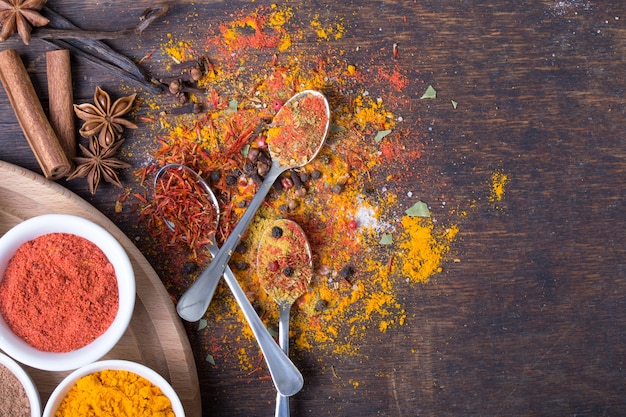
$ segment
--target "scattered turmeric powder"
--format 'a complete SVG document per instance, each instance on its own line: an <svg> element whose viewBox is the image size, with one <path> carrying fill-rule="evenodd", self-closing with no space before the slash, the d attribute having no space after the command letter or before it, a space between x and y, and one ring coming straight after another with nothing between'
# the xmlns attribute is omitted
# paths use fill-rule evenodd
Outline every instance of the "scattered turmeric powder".
<svg viewBox="0 0 626 417"><path fill-rule="evenodd" d="M197 83L207 89L206 100L211 110L203 114L178 116L162 115L154 104L160 148L148 160L158 163L184 163L207 175L219 171L212 184L220 199L222 218L220 241L241 216L256 190L254 182L242 174L228 185L224 177L243 171L246 161L248 131L274 115L273 103L284 102L296 92L309 89L327 92L331 111L331 127L327 142L313 161L304 167L290 172L303 184L271 191L242 239L243 250L234 252L231 263L240 283L271 330L278 326L278 310L274 302L259 285L255 269L259 239L269 223L280 218L294 220L302 227L311 245L314 273L307 293L298 299L292 311L291 334L295 350L319 350L339 355L359 355L359 343L405 324L408 312L397 296L400 286L422 284L443 270L444 261L459 230L457 225L445 227L435 220L440 214L433 210L433 218L397 217L395 213L400 199L397 193L375 185L385 183L384 165L390 160L397 164L416 164L428 142L394 114L400 101L383 94L370 94L378 83L392 82L392 92L400 91L413 81L401 67L394 65L388 70L381 66L374 71L361 71L343 59L341 51L313 58L293 49L293 40L306 36L305 30L289 26L297 16L297 10L273 6L234 14L233 20L220 26L219 33L211 33L199 54L210 54L214 69ZM234 340L242 344L247 340L251 349L233 349L242 368L254 373L254 361L248 355L258 354L252 333L232 298L220 286L206 314L207 323L225 323L224 316L238 315L238 323L230 324ZM168 259L161 272L173 293L185 291L190 281L180 279L181 264L209 262L208 256L192 259L183 251L168 251ZM344 34L343 21L322 24L317 15L310 21L310 34L328 42ZM219 361L228 340L213 338L210 325L198 330L200 338L205 336L211 359ZM155 232L150 240L138 242L143 252L159 258L165 244ZM187 44L169 40L165 50L174 60L190 51ZM381 234L391 234L394 238L391 245L380 245ZM388 134L376 139L377 132L388 130Z"/></svg>
<svg viewBox="0 0 626 417"><path fill-rule="evenodd" d="M170 400L159 388L146 379L132 372L121 370L103 370L80 378L70 390L56 412L55 417L91 416L130 417L175 417Z"/></svg>
<svg viewBox="0 0 626 417"><path fill-rule="evenodd" d="M509 181L509 175L501 171L494 171L491 177L492 182L491 193L489 198L491 202L498 202L502 200L504 196L505 192L505 187Z"/></svg>

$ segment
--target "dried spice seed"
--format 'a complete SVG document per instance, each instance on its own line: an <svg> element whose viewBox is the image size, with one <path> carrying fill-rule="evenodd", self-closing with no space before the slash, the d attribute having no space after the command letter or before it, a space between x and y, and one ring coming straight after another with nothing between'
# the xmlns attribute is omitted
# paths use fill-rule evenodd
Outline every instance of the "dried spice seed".
<svg viewBox="0 0 626 417"><path fill-rule="evenodd" d="M345 187L343 184L336 184L331 187L331 191L336 194L339 194L343 192Z"/></svg>
<svg viewBox="0 0 626 417"><path fill-rule="evenodd" d="M239 261L235 262L235 268L240 271L244 271L248 269L249 268L249 264L247 262L243 261Z"/></svg>
<svg viewBox="0 0 626 417"><path fill-rule="evenodd" d="M298 201L291 199L290 201L289 199L288 206L289 210L293 211L297 209L299 206L299 205Z"/></svg>
<svg viewBox="0 0 626 417"><path fill-rule="evenodd" d="M197 264L192 262L187 262L184 267L184 272L186 275L190 275L197 271Z"/></svg>
<svg viewBox="0 0 626 417"><path fill-rule="evenodd" d="M283 269L283 273L284 275L289 277L293 276L294 272L295 272L294 268L290 267L287 267Z"/></svg>
<svg viewBox="0 0 626 417"><path fill-rule="evenodd" d="M248 250L248 246L245 242L241 242L236 246L235 251L240 254L245 254Z"/></svg>
<svg viewBox="0 0 626 417"><path fill-rule="evenodd" d="M316 169L311 172L311 178L315 180L321 178L322 174L319 170Z"/></svg>
<svg viewBox="0 0 626 417"><path fill-rule="evenodd" d="M257 168L257 174L262 177L263 177L266 175L270 168L270 166L266 164L262 163L258 163Z"/></svg>
<svg viewBox="0 0 626 417"><path fill-rule="evenodd" d="M226 178L226 184L232 186L237 184L238 180L238 179L236 176L232 175L228 175Z"/></svg>
<svg viewBox="0 0 626 417"><path fill-rule="evenodd" d="M268 269L269 270L273 272L277 271L279 269L279 265L278 261L273 261L269 262L267 267Z"/></svg>
<svg viewBox="0 0 626 417"><path fill-rule="evenodd" d="M328 307L328 303L326 300L322 299L321 299L317 301L315 305L315 310L319 312L323 311Z"/></svg>
<svg viewBox="0 0 626 417"><path fill-rule="evenodd" d="M247 158L249 161L254 162L257 160L260 153L260 150L257 148L250 148L248 151Z"/></svg>
<svg viewBox="0 0 626 417"><path fill-rule="evenodd" d="M310 177L309 173L303 172L299 174L299 176L300 180L303 184L309 181Z"/></svg>
<svg viewBox="0 0 626 417"><path fill-rule="evenodd" d="M271 231L271 234L273 238L277 239L282 237L283 235L283 229L278 226L274 226Z"/></svg>
<svg viewBox="0 0 626 417"><path fill-rule="evenodd" d="M216 183L220 180L221 176L221 171L219 170L213 170L210 175L210 180L212 183Z"/></svg>
<svg viewBox="0 0 626 417"><path fill-rule="evenodd" d="M342 268L339 274L342 278L346 279L351 277L353 276L355 272L352 266L344 266L346 267Z"/></svg>
<svg viewBox="0 0 626 417"><path fill-rule="evenodd" d="M290 177L285 177L281 179L281 181L282 187L287 190L293 187L293 182Z"/></svg>

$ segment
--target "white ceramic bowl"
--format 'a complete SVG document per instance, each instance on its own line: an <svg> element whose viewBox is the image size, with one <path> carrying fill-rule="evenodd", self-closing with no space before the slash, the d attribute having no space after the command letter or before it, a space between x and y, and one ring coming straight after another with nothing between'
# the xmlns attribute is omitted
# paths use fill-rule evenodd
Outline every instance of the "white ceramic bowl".
<svg viewBox="0 0 626 417"><path fill-rule="evenodd" d="M135 304L136 288L134 272L129 258L121 244L104 228L82 217L62 214L47 214L28 219L15 226L0 238L0 281L8 263L19 246L41 235L52 233L69 233L88 239L100 248L114 267L118 285L119 299L118 312L109 328L100 336L88 345L72 351L59 353L38 350L13 333L0 315L0 349L17 361L35 368L50 371L65 371L75 369L100 359L114 347L125 332L130 322Z"/></svg>
<svg viewBox="0 0 626 417"><path fill-rule="evenodd" d="M31 417L41 417L41 405L39 393L30 376L23 370L19 364L9 357L1 353L0 354L0 364L4 366L12 372L23 386L26 394L29 401L31 413Z"/></svg>
<svg viewBox="0 0 626 417"><path fill-rule="evenodd" d="M106 360L92 363L76 370L67 376L55 389L52 393L46 405L43 413L43 417L54 417L56 412L64 399L79 379L93 373L105 370L123 370L132 372L148 380L162 391L170 400L176 417L184 417L185 415L182 404L178 396L170 384L159 374L155 371L144 365L134 362L122 360Z"/></svg>

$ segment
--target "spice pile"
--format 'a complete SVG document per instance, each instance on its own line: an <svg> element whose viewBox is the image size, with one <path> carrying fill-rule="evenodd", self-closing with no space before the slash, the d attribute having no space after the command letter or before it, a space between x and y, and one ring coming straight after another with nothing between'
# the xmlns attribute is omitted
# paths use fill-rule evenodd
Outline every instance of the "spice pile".
<svg viewBox="0 0 626 417"><path fill-rule="evenodd" d="M170 399L164 395L160 388L156 386L146 379L132 372L120 370L103 370L80 378L67 394L55 414L56 417L73 416L102 415L114 416L159 417L174 417Z"/></svg>
<svg viewBox="0 0 626 417"><path fill-rule="evenodd" d="M2 364L0 364L0 416L23 417L27 417L31 416L30 403L23 385L11 370Z"/></svg>
<svg viewBox="0 0 626 417"><path fill-rule="evenodd" d="M49 233L22 244L8 263L0 284L0 314L14 333L32 346L42 351L53 352L68 352L86 346L105 332L114 320L118 310L118 288L114 269L102 251L93 243L81 237L64 233Z"/></svg>
<svg viewBox="0 0 626 417"><path fill-rule="evenodd" d="M415 78L390 58L366 70L357 68L332 46L332 40L341 38L346 30L344 24L299 16L290 7L272 6L240 11L217 28L210 29L204 44L194 45L171 36L160 51L172 60L167 69L179 73L192 104L182 108L176 97L147 99L157 141L147 157L145 166L137 172L145 189L128 189L119 202L132 194L138 199L145 227L152 237L136 242L142 251L155 261L166 256L168 261L159 263L173 297L182 293L210 258L206 252L184 251L172 243L172 233L162 221L152 215L152 175L165 163L182 163L203 174L217 194L222 213L216 237L221 243L241 216L268 168L267 138L257 129L271 119L294 93L308 89L323 92L328 99L331 111L330 135L315 159L304 167L284 173L267 198L230 261L241 284L270 328L276 328L278 314L275 304L260 287L255 268L259 240L267 225L279 217L294 220L303 228L311 244L314 272L308 292L295 303L292 320L295 349L357 355L360 342L384 334L390 327L403 326L407 313L396 295L399 287L427 282L432 275L442 271L444 260L459 229L436 218L434 214L417 198L414 202L420 209L402 207L400 196L387 185L400 175L411 175L425 145L414 127L393 112L406 100L401 90ZM210 327L218 326L224 317L239 313L233 299L220 290L200 324L197 337L206 339L207 359L211 363L225 340L210 339ZM308 52L293 46L306 37L320 43L320 52ZM255 362L244 348L239 351L241 366L253 371ZM231 332L238 341L242 332L254 347L251 331L243 324ZM386 166L392 161L395 173L386 173ZM189 68L196 68L194 80L188 76ZM134 154L147 151L131 149Z"/></svg>

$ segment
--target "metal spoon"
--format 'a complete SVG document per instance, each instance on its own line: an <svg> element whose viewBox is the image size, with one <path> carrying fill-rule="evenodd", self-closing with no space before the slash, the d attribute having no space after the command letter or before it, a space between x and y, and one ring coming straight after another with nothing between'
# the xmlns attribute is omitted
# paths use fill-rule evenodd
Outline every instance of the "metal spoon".
<svg viewBox="0 0 626 417"><path fill-rule="evenodd" d="M293 221L285 219L273 221L265 230L260 241L257 260L257 266L259 282L263 288L276 302L280 308L279 329L279 343L285 354L289 355L289 330L290 310L294 302L306 292L313 272L310 247L305 234L298 224ZM290 413L289 408L289 397L278 393L275 413L275 417L288 417Z"/></svg>
<svg viewBox="0 0 626 417"><path fill-rule="evenodd" d="M185 293L179 300L178 305L179 314L184 314L193 317L204 314L206 308L210 302L209 294L201 289L215 285L224 271L235 249L276 179L286 170L302 166L314 159L325 141L330 123L330 111L328 103L325 97L317 91L306 90L295 95L287 101L275 117L276 118L284 108L294 105L300 100L311 95L322 98L325 106L326 118L324 132L315 151L307 161L288 166L280 164L280 158L269 150L272 157L272 165L263 182L241 218L207 268L198 279ZM207 283L203 282L206 280L213 282Z"/></svg>
<svg viewBox="0 0 626 417"><path fill-rule="evenodd" d="M301 373L275 342L260 319L238 282L231 269L226 267L224 277L234 297L238 303L254 334L260 347L277 390L284 395L292 395L300 391L304 383ZM203 277L206 272L206 269L197 279L202 284L196 287L197 291L205 294L204 298L200 298L196 301L203 304L201 308L193 309L180 309L180 300L176 310L182 318L188 321L196 321L200 319L208 307L209 302L215 291L219 280L209 280ZM170 164L164 166L156 173L155 186L159 180L167 171L176 169L185 170L193 176L197 182L206 192L214 206L219 220L219 204L209 185L194 171L188 167L180 164ZM206 247L213 256L219 251L214 235ZM174 224L167 219L162 220L172 229ZM195 313L201 311L200 315Z"/></svg>

